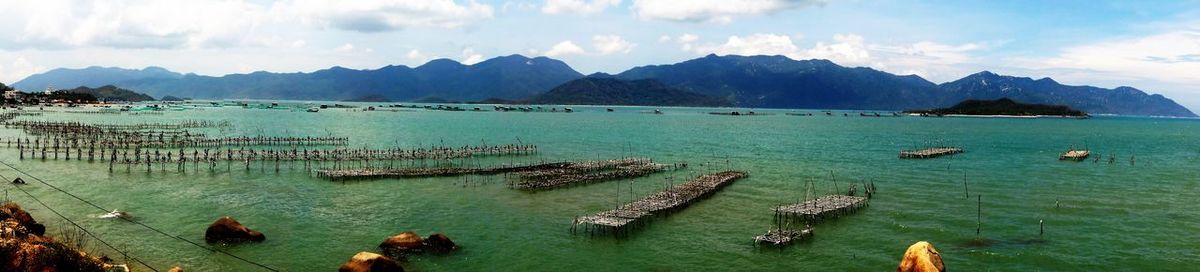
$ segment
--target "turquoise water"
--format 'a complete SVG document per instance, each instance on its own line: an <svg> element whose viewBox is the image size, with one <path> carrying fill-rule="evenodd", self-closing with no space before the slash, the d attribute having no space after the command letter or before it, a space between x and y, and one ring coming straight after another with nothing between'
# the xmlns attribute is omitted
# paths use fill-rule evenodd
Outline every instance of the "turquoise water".
<svg viewBox="0 0 1200 272"><path fill-rule="evenodd" d="M415 271L588 271L785 270L892 271L908 245L924 239L939 248L950 270L1192 270L1200 261L1200 171L1200 124L1197 120L1114 117L1083 119L876 118L772 115L736 117L704 114L705 109L665 108L663 115L645 114L650 108L620 107L608 113L601 108L575 107L577 113L461 112L414 110L381 113L329 108L318 113L226 107L166 111L161 115L99 115L52 113L22 119L64 119L112 123L200 119L230 121L234 127L208 132L229 135L333 135L349 137L352 145L377 147L516 143L536 143L541 150L537 156L489 158L480 163L646 156L662 162L688 161L690 169L621 182L608 182L535 193L512 190L496 177L397 179L339 183L317 179L304 170L255 166L250 172L237 165L184 172L118 168L110 173L106 162L19 160L14 148L0 151L1 159L97 204L130 212L141 222L193 241L202 241L205 226L225 214L268 236L266 242L221 247L231 253L287 271L331 271L358 251L372 251L386 237L409 229L425 235L442 231L462 246L462 250L446 256L427 255L412 258L403 266ZM190 271L257 271L255 266L154 233L132 223L94 218L103 212L42 185L32 183L24 188L104 239L160 270L179 264ZM623 239L570 234L572 217L603 210L633 198L660 190L670 177L676 184L689 176L722 169L740 169L752 174L711 197L671 216L660 217ZM879 192L866 210L817 226L814 239L783 249L759 249L750 240L771 227L772 206L797 200L804 181L813 178L822 192L832 192L831 170L845 190L846 180L874 180ZM929 160L899 160L896 152L933 140L943 140L965 148L965 154ZM23 205L55 232L67 224L26 196L10 189L7 196ZM1058 162L1057 155L1074 144L1105 155L1102 162ZM995 242L984 247L967 244L976 237L976 193L982 196L982 237ZM971 196L966 200L962 180L965 172ZM0 167L0 174L11 179L17 172ZM1039 237L1038 220L1045 221L1045 235ZM20 131L5 129L0 136L11 137ZM1117 155L1116 164L1107 163L1108 153ZM90 247L107 252L95 241Z"/></svg>

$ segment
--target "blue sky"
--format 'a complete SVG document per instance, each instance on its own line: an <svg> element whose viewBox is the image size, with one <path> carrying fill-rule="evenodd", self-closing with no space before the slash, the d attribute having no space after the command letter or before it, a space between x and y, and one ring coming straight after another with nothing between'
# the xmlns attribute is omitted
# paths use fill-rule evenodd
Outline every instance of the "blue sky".
<svg viewBox="0 0 1200 272"><path fill-rule="evenodd" d="M524 1L392 0L329 1L307 0L227 0L205 1L162 0L30 1L0 0L0 82L10 82L58 67L111 66L133 68L159 66L176 71L215 75L263 70L278 72L311 71L336 66L369 70L391 64L416 66L436 57L470 63L501 55L548 56L565 61L580 72L619 72L635 66L674 63L712 53L785 55L796 59L823 58L848 66L864 66L899 74L917 74L940 84L982 70L1035 78L1050 77L1067 84L1113 87L1127 85L1171 97L1192 109L1200 109L1200 1L904 1L728 0L553 0Z"/></svg>

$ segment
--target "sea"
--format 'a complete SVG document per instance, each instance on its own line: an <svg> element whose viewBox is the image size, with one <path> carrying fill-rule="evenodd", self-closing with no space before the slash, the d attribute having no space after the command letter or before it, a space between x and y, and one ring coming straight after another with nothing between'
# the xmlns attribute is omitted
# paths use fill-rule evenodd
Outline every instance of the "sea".
<svg viewBox="0 0 1200 272"><path fill-rule="evenodd" d="M530 111L496 111L493 105L461 105L463 112L397 106L393 103L281 102L276 108L255 100L243 106L217 101L179 104L152 111L137 104L127 113L93 108L27 107L23 110L42 114L16 118L106 124L169 123L190 120L228 122L228 126L192 130L210 136L347 136L347 146L303 148L416 148L511 144L537 144L536 155L490 156L443 162L489 165L643 157L662 163L687 163L689 167L638 178L531 192L512 189L504 175L344 181L325 181L301 164L221 163L178 170L176 166L115 166L101 161L21 158L10 140L28 136L18 128L0 129L0 177L29 181L18 189L5 182L6 199L20 204L55 235L69 235L73 229L85 229L96 238L81 239L84 248L140 270L180 267L193 271L317 271L333 271L359 251L379 252L378 243L399 232L444 233L462 248L454 253L413 255L401 263L409 271L887 271L894 270L908 245L925 240L937 247L949 271L1196 271L1200 256L1200 119L1100 116L1084 119L1042 118L941 118L862 114L858 111L649 107L541 106ZM737 169L751 175L680 211L650 219L645 225L618 236L571 232L574 217L610 209L702 174ZM815 224L813 237L786 247L756 246L751 239L773 227L774 207L826 194L844 194L850 184L874 184L878 191L859 212ZM206 226L224 215L266 235L265 242L227 245L203 243ZM899 159L899 151L933 146L961 146L965 153L930 159ZM1071 149L1090 149L1092 157L1084 161L1059 161L1059 154ZM101 217L109 208L129 213L139 224ZM336 103L353 107L305 111L309 108ZM709 114L730 111L756 112L737 116Z"/></svg>

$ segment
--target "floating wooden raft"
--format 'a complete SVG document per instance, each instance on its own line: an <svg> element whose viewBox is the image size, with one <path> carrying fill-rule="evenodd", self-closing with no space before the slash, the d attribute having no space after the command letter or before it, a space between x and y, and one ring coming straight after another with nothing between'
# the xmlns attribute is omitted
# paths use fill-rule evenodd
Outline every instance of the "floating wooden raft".
<svg viewBox="0 0 1200 272"><path fill-rule="evenodd" d="M822 197L790 205L780 206L775 209L776 216L787 218L799 219L800 221L811 222L827 218L834 218L843 215L855 212L868 204L868 198L856 196L834 195L828 195Z"/></svg>
<svg viewBox="0 0 1200 272"><path fill-rule="evenodd" d="M698 200L713 193L736 180L748 176L747 172L735 171L725 171L700 176L688 182L648 196L642 199L623 205L616 209L600 212L592 215L576 217L573 222L572 231L576 230L578 226L583 225L588 231L610 231L615 234L626 229L630 224L642 221L653 215L664 214L681 209Z"/></svg>
<svg viewBox="0 0 1200 272"><path fill-rule="evenodd" d="M333 180L369 179L388 178L408 178L465 175L490 175L506 173L549 169L566 167L573 163L569 162L553 162L536 164L511 166L505 165L492 167L474 168L448 167L422 168L377 168L369 169L365 168L355 169L326 169L317 171L317 176Z"/></svg>
<svg viewBox="0 0 1200 272"><path fill-rule="evenodd" d="M1086 150L1072 150L1074 149L1068 151L1061 154L1059 158L1061 160L1067 160L1080 161L1084 160L1090 156L1090 151Z"/></svg>
<svg viewBox="0 0 1200 272"><path fill-rule="evenodd" d="M782 246L790 244L798 240L803 240L812 236L813 232L813 228L810 226L800 230L786 229L771 229L765 234L754 237L754 241L755 245L761 244L777 246Z"/></svg>
<svg viewBox="0 0 1200 272"><path fill-rule="evenodd" d="M512 185L515 189L526 190L539 190L613 180L640 177L667 170L667 165L654 163L648 158L626 158L625 159L594 161L572 164L558 168L546 168L517 173L521 180Z"/></svg>
<svg viewBox="0 0 1200 272"><path fill-rule="evenodd" d="M930 148L916 150L901 151L898 158L907 159L919 159L940 157L941 156L962 153L963 149L955 147L936 147Z"/></svg>

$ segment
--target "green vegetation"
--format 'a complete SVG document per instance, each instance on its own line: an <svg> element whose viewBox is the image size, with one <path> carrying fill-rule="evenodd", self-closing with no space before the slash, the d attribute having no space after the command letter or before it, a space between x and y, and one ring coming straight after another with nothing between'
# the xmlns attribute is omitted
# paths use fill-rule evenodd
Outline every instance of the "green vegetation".
<svg viewBox="0 0 1200 272"><path fill-rule="evenodd" d="M670 87L654 79L632 80L623 80L611 78L587 77L566 83L547 92L529 99L528 103L535 104L609 105L662 106L681 106L722 107L733 106L732 102L722 99L685 91Z"/></svg>
<svg viewBox="0 0 1200 272"><path fill-rule="evenodd" d="M156 100L148 95L121 88L111 85L108 85L97 88L90 88L82 86L66 91L75 94L85 94L94 96L94 100L103 101L118 101L133 102L152 101Z"/></svg>
<svg viewBox="0 0 1200 272"><path fill-rule="evenodd" d="M1017 102L1007 98L1003 98L996 100L966 100L957 104L953 107L928 110L907 111L913 113L936 115L991 115L1014 116L1076 116L1080 117L1087 116L1087 113L1073 109L1067 106L1059 105L1025 104Z"/></svg>

